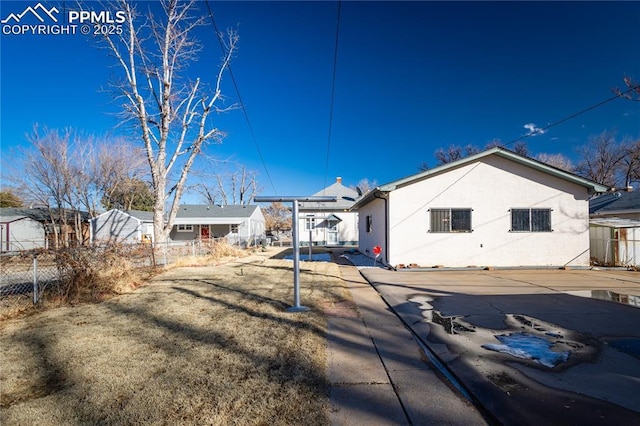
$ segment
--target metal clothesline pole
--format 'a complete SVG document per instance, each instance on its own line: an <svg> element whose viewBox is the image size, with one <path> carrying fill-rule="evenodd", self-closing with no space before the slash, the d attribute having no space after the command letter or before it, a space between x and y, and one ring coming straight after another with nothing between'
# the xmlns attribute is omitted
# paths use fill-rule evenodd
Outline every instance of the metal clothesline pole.
<svg viewBox="0 0 640 426"><path fill-rule="evenodd" d="M285 196L281 197L275 196L259 196L254 198L255 202L292 202L292 227L293 239L294 297L294 305L286 310L289 312L301 312L308 311L309 308L301 305L300 298L300 267L299 269L300 258L298 220L299 202L337 202L336 196Z"/></svg>

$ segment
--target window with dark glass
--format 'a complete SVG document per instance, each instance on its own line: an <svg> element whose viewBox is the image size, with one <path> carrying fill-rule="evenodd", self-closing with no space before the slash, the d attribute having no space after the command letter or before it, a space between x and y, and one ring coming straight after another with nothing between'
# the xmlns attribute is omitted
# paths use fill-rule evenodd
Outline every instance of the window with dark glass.
<svg viewBox="0 0 640 426"><path fill-rule="evenodd" d="M471 221L471 215L472 209L466 208L436 208L430 210L431 215L430 216L430 228L431 232L472 232Z"/></svg>
<svg viewBox="0 0 640 426"><path fill-rule="evenodd" d="M305 230L308 231L316 228L316 221L315 217L307 217L305 223Z"/></svg>
<svg viewBox="0 0 640 426"><path fill-rule="evenodd" d="M371 215L367 215L366 218L366 231L367 233L371 233L372 231L372 217Z"/></svg>
<svg viewBox="0 0 640 426"><path fill-rule="evenodd" d="M534 208L516 209L511 209L511 232L552 232L551 223L551 209L538 209Z"/></svg>

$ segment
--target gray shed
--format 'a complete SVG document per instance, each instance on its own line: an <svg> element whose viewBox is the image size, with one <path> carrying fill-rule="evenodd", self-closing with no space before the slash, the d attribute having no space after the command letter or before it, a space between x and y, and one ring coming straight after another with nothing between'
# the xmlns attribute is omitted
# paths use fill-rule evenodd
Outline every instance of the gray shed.
<svg viewBox="0 0 640 426"><path fill-rule="evenodd" d="M590 241L591 261L597 264L609 266L635 266L640 265L640 220L614 218L590 219Z"/></svg>

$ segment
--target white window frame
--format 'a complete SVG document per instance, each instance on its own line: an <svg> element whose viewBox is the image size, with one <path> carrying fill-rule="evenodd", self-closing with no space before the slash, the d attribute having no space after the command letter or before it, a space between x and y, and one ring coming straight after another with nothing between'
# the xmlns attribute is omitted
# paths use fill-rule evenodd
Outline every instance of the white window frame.
<svg viewBox="0 0 640 426"><path fill-rule="evenodd" d="M191 224L178 224L177 227L177 232L193 232L193 225Z"/></svg>
<svg viewBox="0 0 640 426"><path fill-rule="evenodd" d="M230 227L230 233L234 234L238 234L239 226L239 224L231 224Z"/></svg>

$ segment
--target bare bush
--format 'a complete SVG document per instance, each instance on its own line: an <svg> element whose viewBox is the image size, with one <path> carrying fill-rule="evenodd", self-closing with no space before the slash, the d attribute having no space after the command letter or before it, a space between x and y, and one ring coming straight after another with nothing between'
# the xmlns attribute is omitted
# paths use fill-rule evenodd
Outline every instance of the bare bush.
<svg viewBox="0 0 640 426"><path fill-rule="evenodd" d="M56 263L59 271L60 281L50 293L50 297L67 303L80 302L97 302L105 299L137 288L150 274L151 270L138 268L132 260L138 247L112 244L108 246L89 250L64 250L56 252Z"/></svg>

